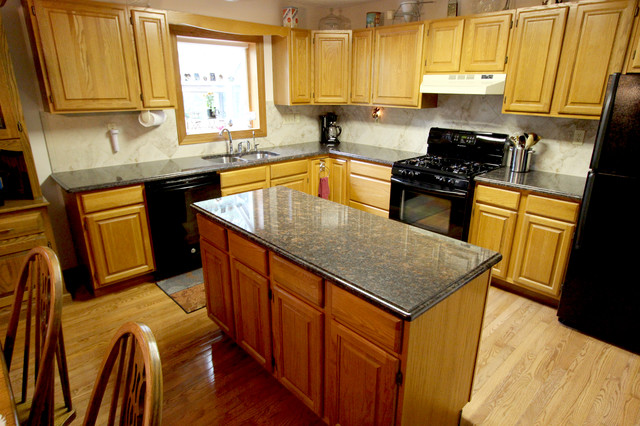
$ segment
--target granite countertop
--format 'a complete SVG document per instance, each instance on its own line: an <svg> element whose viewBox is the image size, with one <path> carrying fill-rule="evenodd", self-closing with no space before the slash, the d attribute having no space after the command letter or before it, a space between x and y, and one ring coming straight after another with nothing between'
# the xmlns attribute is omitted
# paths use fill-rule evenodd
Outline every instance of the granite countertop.
<svg viewBox="0 0 640 426"><path fill-rule="evenodd" d="M475 181L481 183L487 183L517 189L529 190L543 194L555 196L559 196L581 201L586 183L586 177L568 175L538 171L530 171L523 173L515 173L511 172L510 168L500 168L475 177Z"/></svg>
<svg viewBox="0 0 640 426"><path fill-rule="evenodd" d="M283 187L274 187L200 202L191 204L197 211L297 264L405 320L414 319L501 260L502 256L498 253L399 222L383 218L355 209Z"/></svg>
<svg viewBox="0 0 640 426"><path fill-rule="evenodd" d="M96 168L65 172L56 172L50 176L66 191L71 193L129 185L180 176L195 175L258 165L305 158L321 155L337 154L346 157L374 162L391 166L396 161L425 154L359 144L347 143L343 142L335 146L324 145L317 142L310 142L264 149L280 155L269 158L251 161L222 164L213 163L201 157L188 157L165 160Z"/></svg>

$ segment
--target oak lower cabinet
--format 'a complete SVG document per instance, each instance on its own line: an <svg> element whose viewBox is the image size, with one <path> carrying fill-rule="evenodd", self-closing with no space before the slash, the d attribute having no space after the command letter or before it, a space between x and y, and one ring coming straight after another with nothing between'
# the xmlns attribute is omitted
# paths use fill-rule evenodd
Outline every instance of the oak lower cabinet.
<svg viewBox="0 0 640 426"><path fill-rule="evenodd" d="M525 295L529 295L554 304L559 300L561 287L564 280L580 206L577 202L524 191L501 188L480 184L476 189L469 239L470 243L500 252L504 259L493 268L493 277L497 282L510 288L523 290Z"/></svg>
<svg viewBox="0 0 640 426"><path fill-rule="evenodd" d="M153 272L155 268L143 184L119 188L71 194L66 202L77 246L81 252L80 256L90 270L94 290L102 289L107 286L129 280Z"/></svg>
<svg viewBox="0 0 640 426"><path fill-rule="evenodd" d="M221 195L224 196L259 189L269 188L269 166L255 166L244 169L221 172L220 175Z"/></svg>
<svg viewBox="0 0 640 426"><path fill-rule="evenodd" d="M390 190L391 167L382 165L351 160L349 163L349 176L348 180L349 190L349 199L348 206L365 211L384 217L388 217Z"/></svg>
<svg viewBox="0 0 640 426"><path fill-rule="evenodd" d="M270 166L270 187L277 186L283 186L303 192L309 193L309 163L307 159L278 163L274 164Z"/></svg>
<svg viewBox="0 0 640 426"><path fill-rule="evenodd" d="M412 321L406 321L378 307L304 268L278 253L271 251L199 213L198 220L201 239L208 313L221 329L321 418L331 425L404 425L424 424L457 425L462 407L469 401L490 274L488 270Z"/></svg>
<svg viewBox="0 0 640 426"><path fill-rule="evenodd" d="M320 178L328 178L329 184L329 200L345 205L348 203L347 190L348 160L341 158L323 158L310 160L310 195L318 195L319 189Z"/></svg>

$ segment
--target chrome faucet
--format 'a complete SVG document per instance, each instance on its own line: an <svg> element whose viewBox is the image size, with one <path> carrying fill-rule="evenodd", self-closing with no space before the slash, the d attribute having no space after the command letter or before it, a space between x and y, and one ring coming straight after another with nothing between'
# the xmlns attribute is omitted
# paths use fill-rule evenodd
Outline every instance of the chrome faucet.
<svg viewBox="0 0 640 426"><path fill-rule="evenodd" d="M220 131L219 136L223 136L223 135L226 130L228 137L228 143L227 148L228 154L233 154L233 150L234 152L232 137L230 131L226 128L224 128Z"/></svg>
<svg viewBox="0 0 640 426"><path fill-rule="evenodd" d="M248 141L241 141L240 143L239 141L237 148L237 152L240 154L247 152L250 150L250 142Z"/></svg>

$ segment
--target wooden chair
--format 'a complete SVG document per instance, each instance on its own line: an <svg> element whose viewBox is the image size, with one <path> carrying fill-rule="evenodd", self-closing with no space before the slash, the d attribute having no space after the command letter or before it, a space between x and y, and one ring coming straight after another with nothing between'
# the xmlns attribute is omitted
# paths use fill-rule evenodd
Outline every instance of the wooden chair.
<svg viewBox="0 0 640 426"><path fill-rule="evenodd" d="M160 358L155 338L149 327L141 323L129 322L122 326L111 340L110 347L104 359L89 402L84 421L84 425L95 425L106 389L110 385L112 387L108 421L106 424L111 425L119 418L119 425L137 425L152 426L161 424L162 400L162 370ZM117 369L114 376L114 366Z"/></svg>
<svg viewBox="0 0 640 426"><path fill-rule="evenodd" d="M3 351L8 371L11 371L11 363L19 325L24 342L20 396L16 398L16 406L20 423L31 425L67 425L75 418L75 411L72 407L67 365L61 324L63 280L58 259L54 251L47 247L35 247L27 254L14 291L14 299ZM55 368L53 361L57 362L64 403L56 405L54 401ZM21 311L25 311L25 318L20 322ZM33 374L29 373L33 366ZM23 300L26 292L27 298Z"/></svg>

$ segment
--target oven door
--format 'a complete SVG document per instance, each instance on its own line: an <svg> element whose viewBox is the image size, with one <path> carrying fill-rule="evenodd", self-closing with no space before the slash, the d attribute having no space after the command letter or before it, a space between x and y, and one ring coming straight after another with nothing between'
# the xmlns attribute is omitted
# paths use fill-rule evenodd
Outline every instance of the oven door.
<svg viewBox="0 0 640 426"><path fill-rule="evenodd" d="M470 192L458 189L447 188L439 185L417 184L392 177L390 197L389 218L454 238L466 241L468 236L469 219L469 202Z"/></svg>

